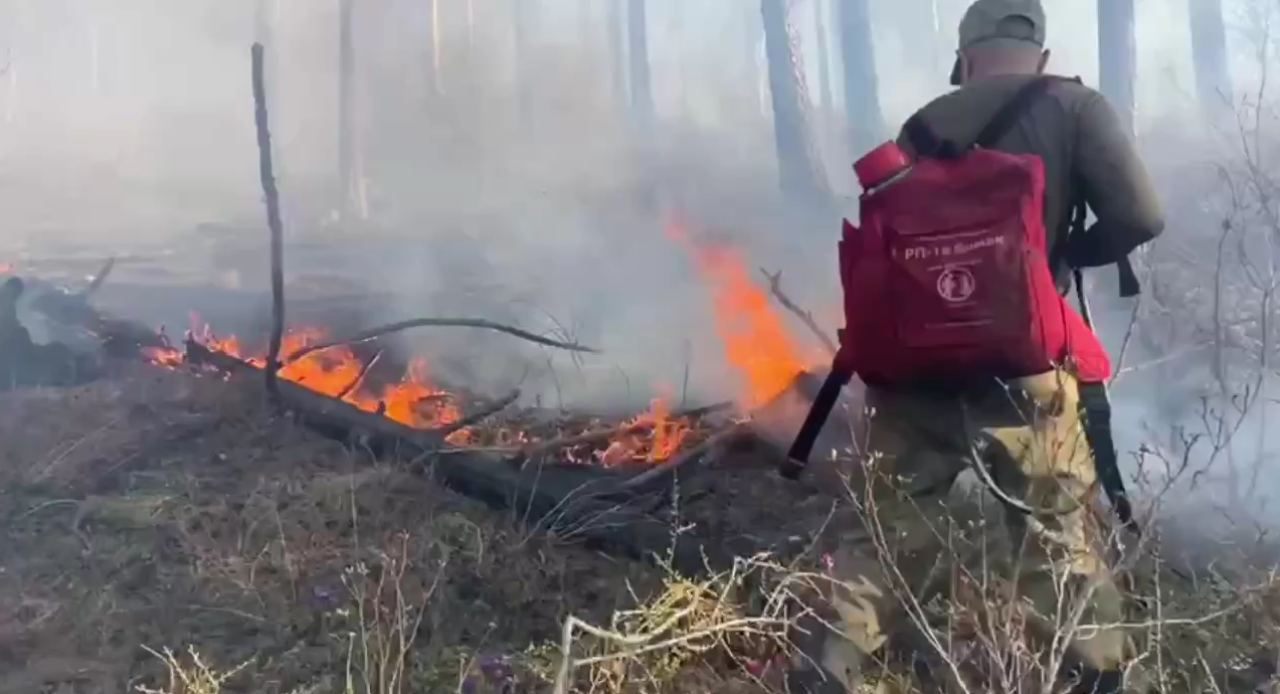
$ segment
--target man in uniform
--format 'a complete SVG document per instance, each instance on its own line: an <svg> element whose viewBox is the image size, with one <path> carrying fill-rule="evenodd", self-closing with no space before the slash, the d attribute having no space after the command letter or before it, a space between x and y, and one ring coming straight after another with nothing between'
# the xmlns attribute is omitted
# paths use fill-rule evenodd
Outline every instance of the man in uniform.
<svg viewBox="0 0 1280 694"><path fill-rule="evenodd" d="M1127 635L1116 624L1122 621L1122 600L1087 525L1088 498L1098 478L1091 449L1082 430L1079 382L1067 369L961 393L946 388L868 389L870 481L854 490L862 509L875 513L879 534L862 527L844 536L830 568L832 589L822 602L829 612L814 619L800 640L802 654L787 682L793 694L854 692L869 658L910 621L900 592L926 584L939 554L938 536L947 534L947 500L953 484L974 454L992 469L998 488L1033 511L1029 514L1009 510L1008 524L1015 543L1019 596L1028 606L1028 632L1042 646L1062 625L1071 605L1084 605L1078 623L1100 627L1072 631L1062 675L1077 683L1077 691L1119 692L1124 661L1129 657ZM1044 222L1051 269L1061 291L1069 289L1073 270L1122 263L1135 248L1154 239L1163 229L1162 212L1151 181L1119 116L1103 96L1075 80L1058 79L1022 111L994 148L1010 153L1039 155L1045 166ZM1048 62L1044 11L1039 0L976 0L963 17L952 83L960 88L927 104L916 115L940 141L970 142L1021 88L1042 76ZM1072 213L1080 201L1088 204L1098 221L1071 234ZM899 138L899 146L914 155L909 126Z"/></svg>

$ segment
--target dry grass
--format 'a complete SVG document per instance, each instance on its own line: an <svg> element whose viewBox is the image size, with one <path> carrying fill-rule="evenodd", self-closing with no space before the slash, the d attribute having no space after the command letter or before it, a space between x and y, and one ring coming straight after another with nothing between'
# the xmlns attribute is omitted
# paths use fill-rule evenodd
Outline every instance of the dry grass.
<svg viewBox="0 0 1280 694"><path fill-rule="evenodd" d="M510 518L443 491L392 462L373 463L269 415L254 388L141 369L128 377L70 391L29 391L0 399L0 508L9 529L0 544L0 672L24 674L0 676L0 691L121 692L140 686L198 691L226 671L236 671L223 690L263 692L456 691L481 662L521 657L531 644L554 641L566 611L604 618L631 599L624 586L656 583L638 567L526 533ZM144 649L168 647L187 656L158 659ZM196 648L207 667L194 665L190 648Z"/></svg>
<svg viewBox="0 0 1280 694"><path fill-rule="evenodd" d="M822 579L823 542L805 534L847 520L831 511L831 498L767 485L774 508L748 497L763 477L729 463L721 480L732 500L681 510L681 522L717 534L775 525L807 551L743 557L733 568L698 579L618 561L523 530L515 520L441 490L392 462L373 462L272 416L261 404L257 387L140 369L121 378L74 390L13 393L0 400L0 506L8 527L0 548L0 692L213 694L217 692L352 694L573 692L579 694L778 691L800 602ZM1161 691L1245 692L1273 676L1280 630L1280 594L1264 571L1186 576L1149 561L1134 571L1144 595L1156 597L1159 613L1143 622L1143 669L1153 673ZM996 562L974 566L972 539L960 534L950 545L963 566L953 602L922 605L930 630L967 674L996 682L1010 671L1016 638L989 625L1013 623ZM882 690L912 691L918 684L892 649L879 679ZM994 509L975 502L951 530L982 521Z"/></svg>

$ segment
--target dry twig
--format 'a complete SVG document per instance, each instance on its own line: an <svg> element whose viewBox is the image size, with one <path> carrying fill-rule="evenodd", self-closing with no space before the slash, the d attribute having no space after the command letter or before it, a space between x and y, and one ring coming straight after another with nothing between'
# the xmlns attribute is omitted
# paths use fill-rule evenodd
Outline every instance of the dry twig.
<svg viewBox="0 0 1280 694"><path fill-rule="evenodd" d="M348 346L373 340L389 334L417 327L465 327L486 329L504 333L541 345L576 352L597 354L599 350L581 345L553 340L524 330L483 319L457 318L421 318L397 322L363 331L349 338L321 342L298 349L286 357L286 363L295 361L313 353L341 346Z"/></svg>
<svg viewBox="0 0 1280 694"><path fill-rule="evenodd" d="M781 271L771 273L761 267L760 272L768 279L771 294L790 312L800 319L830 353L834 355L839 350L837 345L818 324L816 320L810 312L801 308L784 293L781 287Z"/></svg>

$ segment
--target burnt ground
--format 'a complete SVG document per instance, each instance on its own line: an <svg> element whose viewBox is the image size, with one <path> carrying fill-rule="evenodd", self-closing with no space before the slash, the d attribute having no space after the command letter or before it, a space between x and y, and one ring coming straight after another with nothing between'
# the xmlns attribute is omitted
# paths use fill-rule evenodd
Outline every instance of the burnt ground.
<svg viewBox="0 0 1280 694"><path fill-rule="evenodd" d="M0 694L42 692L98 694L158 687L174 694L257 693L549 692L562 626L568 615L606 626L617 613L672 593L673 576L653 566L621 560L524 528L516 512L499 512L445 490L398 461L378 461L307 431L265 405L258 379L231 380L129 364L108 379L78 388L24 390L0 395L0 513L8 527L0 542ZM1230 691L1249 691L1275 672L1277 592L1250 593L1249 604L1216 581L1165 585L1167 615L1241 604L1184 634L1161 630L1161 654L1173 682L1193 681L1203 662ZM723 458L704 497L679 514L701 534L778 546L780 539L806 545L811 532L828 521L833 500L819 475L807 485L786 486L760 471L774 462L758 451ZM691 657L686 653L669 664L661 691L762 691L766 686L726 659ZM622 691L606 672L593 671L584 691ZM211 675L244 667L215 687ZM172 668L161 658L169 648L182 667ZM209 668L204 679L188 648ZM658 691L651 679L635 691Z"/></svg>
<svg viewBox="0 0 1280 694"><path fill-rule="evenodd" d="M385 629L397 623L395 603L415 622L422 611L409 668L415 691L455 691L461 671L481 655L518 656L534 645L554 640L567 612L603 620L626 599L628 581L641 590L654 579L641 567L523 532L515 520L447 492L393 463L373 463L272 414L261 400L260 383L238 383L139 366L111 380L75 389L13 392L0 399L0 513L8 521L0 552L0 692L125 692L139 683L161 683L165 665L147 650L195 648L212 667L251 663L223 691L341 691L353 642L358 653L376 623ZM367 600L364 630L358 622L359 594L372 595L382 581L381 616Z"/></svg>

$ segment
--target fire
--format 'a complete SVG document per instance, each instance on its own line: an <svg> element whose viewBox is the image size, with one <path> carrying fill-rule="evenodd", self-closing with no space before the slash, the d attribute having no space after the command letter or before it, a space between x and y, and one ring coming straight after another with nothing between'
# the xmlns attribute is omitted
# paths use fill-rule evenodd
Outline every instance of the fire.
<svg viewBox="0 0 1280 694"><path fill-rule="evenodd" d="M614 466L628 461L641 460L654 463L668 459L678 451L691 430L690 422L684 417L673 416L669 399L660 397L651 400L650 409L625 424L624 428L645 425L651 427L648 432L637 431L616 437L600 455L599 462L606 466Z"/></svg>
<svg viewBox="0 0 1280 694"><path fill-rule="evenodd" d="M739 370L745 382L738 399L741 406L748 408L760 406L783 392L806 366L801 349L785 328L782 318L773 310L767 293L752 281L745 260L737 250L729 246L696 242L689 236L680 220L672 218L667 222L667 235L682 245L689 252L702 279L709 285L712 295L715 328L723 344L727 360Z"/></svg>
<svg viewBox="0 0 1280 694"><path fill-rule="evenodd" d="M364 411L381 413L394 421L417 428L439 428L456 422L463 417L451 394L433 385L425 361L419 359L411 362L405 375L397 382L385 384L375 391L363 385L365 365L350 347L340 346L309 354L281 366L278 378L296 383L321 394L340 399ZM238 339L234 336L219 338L206 326L193 333L193 337L207 348L239 358L262 369L266 366L266 355L246 355ZM289 331L282 340L281 353L283 357L325 338L325 331L309 327Z"/></svg>

